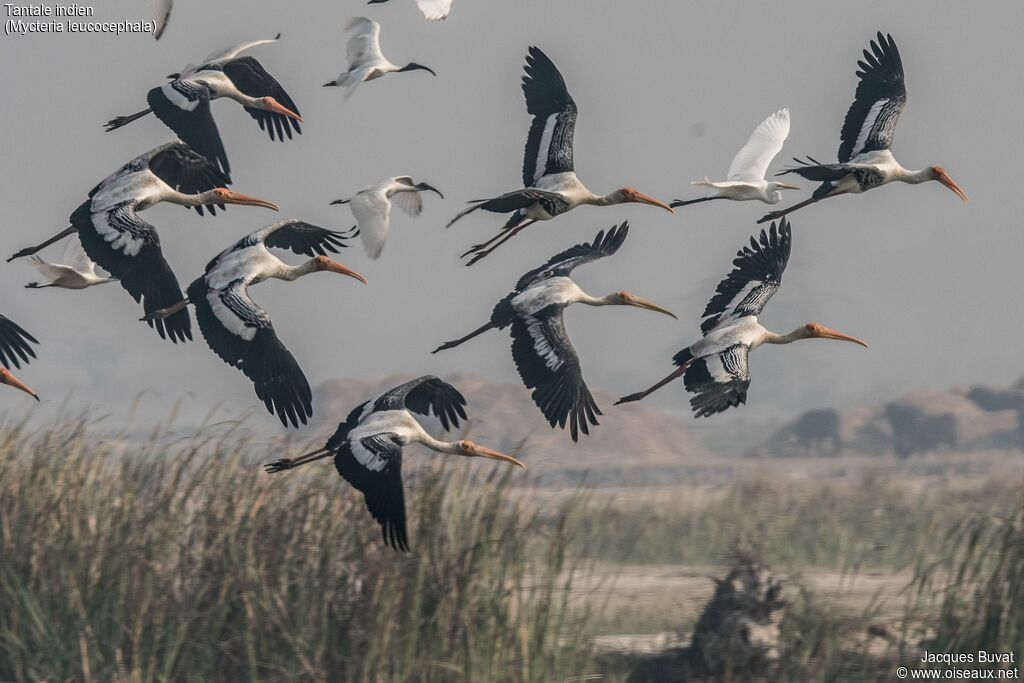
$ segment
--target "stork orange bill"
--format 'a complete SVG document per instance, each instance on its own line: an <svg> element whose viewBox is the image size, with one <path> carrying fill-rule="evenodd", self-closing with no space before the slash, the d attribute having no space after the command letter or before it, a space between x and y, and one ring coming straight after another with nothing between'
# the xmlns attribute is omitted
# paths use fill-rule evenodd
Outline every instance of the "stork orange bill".
<svg viewBox="0 0 1024 683"><path fill-rule="evenodd" d="M674 209L668 205L650 196L635 190L628 189L624 192L627 202L638 203L642 203L662 208L671 213L674 213Z"/></svg>
<svg viewBox="0 0 1024 683"><path fill-rule="evenodd" d="M464 450L465 455L476 457L483 457L506 462L525 469L526 465L514 457L467 440L463 440L460 444Z"/></svg>
<svg viewBox="0 0 1024 683"><path fill-rule="evenodd" d="M284 106L280 104L277 100L272 97L264 97L264 103L267 110L293 119L301 123L304 121L301 116Z"/></svg>
<svg viewBox="0 0 1024 683"><path fill-rule="evenodd" d="M257 206L273 210L278 212L279 208L276 204L268 201L236 192L226 188L216 188L215 192L223 203L231 204Z"/></svg>
<svg viewBox="0 0 1024 683"><path fill-rule="evenodd" d="M966 194L948 174L942 167L937 167L934 169L936 180L948 188L960 197L964 202L968 202L968 197Z"/></svg>
<svg viewBox="0 0 1024 683"><path fill-rule="evenodd" d="M317 270L333 272L351 277L358 280L364 284L369 284L364 276L324 256L317 256L315 259Z"/></svg>
<svg viewBox="0 0 1024 683"><path fill-rule="evenodd" d="M868 344L860 339L816 323L812 323L806 326L813 337L837 340L845 341L857 344L866 348L869 348Z"/></svg>
<svg viewBox="0 0 1024 683"><path fill-rule="evenodd" d="M38 395L26 385L18 379L6 368L0 368L0 383L16 388L32 396L38 401L41 401Z"/></svg>
<svg viewBox="0 0 1024 683"><path fill-rule="evenodd" d="M650 301L638 296L632 294L624 291L621 295L625 304L665 314L673 318L678 319L674 313L667 309L657 305Z"/></svg>

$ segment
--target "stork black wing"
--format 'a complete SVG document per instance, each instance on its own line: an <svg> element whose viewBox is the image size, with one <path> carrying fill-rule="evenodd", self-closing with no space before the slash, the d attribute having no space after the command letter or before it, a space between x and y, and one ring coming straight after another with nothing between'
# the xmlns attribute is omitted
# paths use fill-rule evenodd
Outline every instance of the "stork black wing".
<svg viewBox="0 0 1024 683"><path fill-rule="evenodd" d="M227 173L219 170L208 159L185 144L177 142L167 144L153 151L148 163L151 172L171 187L185 194L197 194L230 184L231 180ZM214 205L206 205L212 216L216 211ZM202 215L203 206L195 206L197 212Z"/></svg>
<svg viewBox="0 0 1024 683"><path fill-rule="evenodd" d="M527 388L533 389L532 398L553 428L556 424L563 429L568 422L572 441L578 441L578 431L589 434L588 424L598 425L596 416L602 414L583 379L579 359L565 331L561 308L552 306L544 309L534 316L515 318L511 327L513 357L519 373Z"/></svg>
<svg viewBox="0 0 1024 683"><path fill-rule="evenodd" d="M466 401L462 394L452 385L434 376L428 375L409 381L386 392L374 401L374 411L398 410L407 409L423 415L433 414L438 417L446 431L459 426L459 419L466 419L467 415L464 409Z"/></svg>
<svg viewBox="0 0 1024 683"><path fill-rule="evenodd" d="M338 253L338 248L347 248L345 241L356 236L354 229L340 232L328 230L296 219L290 219L262 229L249 237L261 237L266 247L288 249L295 253L310 256Z"/></svg>
<svg viewBox="0 0 1024 683"><path fill-rule="evenodd" d="M136 302L142 302L146 314L171 306L184 298L175 274L163 256L158 233L153 226L139 218L131 204L126 202L104 212L93 214L89 202L85 202L70 216L71 225L76 228L83 248L88 257L115 277ZM191 322L186 308L167 318L147 321L161 336L174 342L191 340Z"/></svg>
<svg viewBox="0 0 1024 683"><path fill-rule="evenodd" d="M860 82L857 87L854 101L848 110L841 133L841 143L838 154L839 161L844 163L863 153L888 149L892 144L896 125L906 102L906 92L903 67L899 52L891 35L884 36L879 32L876 40L870 43L871 52L864 50L864 61L858 61Z"/></svg>
<svg viewBox="0 0 1024 683"><path fill-rule="evenodd" d="M269 412L276 414L284 426L305 424L312 413L312 393L305 375L292 354L278 338L267 313L250 299L244 280L237 280L220 290L208 288L205 278L198 278L188 288L188 300L195 305L199 327L210 348L226 363L241 370L253 383L256 394L264 403Z"/></svg>
<svg viewBox="0 0 1024 683"><path fill-rule="evenodd" d="M21 368L21 362L29 363L30 359L36 357L34 350L29 346L29 342L36 344L40 343L33 336L17 324L5 316L0 315L0 364L9 369L12 365L16 368Z"/></svg>
<svg viewBox="0 0 1024 683"><path fill-rule="evenodd" d="M733 262L734 268L725 279L721 281L703 313L704 320L701 325L702 333L706 334L723 322L747 316L758 316L768 301L778 289L791 252L791 227L784 217L778 227L773 221L768 231L762 230L758 241L751 237L749 246L740 250Z"/></svg>
<svg viewBox="0 0 1024 683"><path fill-rule="evenodd" d="M407 552L409 548L403 487L401 477L402 450L395 434L385 432L355 440L347 438L339 441L334 461L338 473L355 488L363 493L367 507L373 518L380 524L384 543L398 550Z"/></svg>
<svg viewBox="0 0 1024 683"><path fill-rule="evenodd" d="M205 158L227 177L230 173L230 165L216 124L212 114L208 90L203 86L187 80L177 80L149 90L147 101L153 113L185 143Z"/></svg>
<svg viewBox="0 0 1024 683"><path fill-rule="evenodd" d="M693 394L690 403L695 417L708 417L745 402L750 381L748 366L748 356L749 348L743 344L735 344L716 354L692 360L684 375L684 383L687 390Z"/></svg>
<svg viewBox="0 0 1024 683"><path fill-rule="evenodd" d="M554 277L567 276L578 266L592 262L615 253L625 240L629 229L628 222L624 222L619 226L615 226L606 233L600 231L593 242L578 244L554 256L543 265L523 275L516 284L516 291L522 291L539 281Z"/></svg>
<svg viewBox="0 0 1024 683"><path fill-rule="evenodd" d="M526 187L533 186L544 175L573 171L573 140L577 109L561 74L546 54L536 47L530 47L526 59L525 74L521 81L528 112L533 118L524 153L523 182Z"/></svg>
<svg viewBox="0 0 1024 683"><path fill-rule="evenodd" d="M278 103L299 115L300 113L294 102L278 81L271 76L255 58L245 56L223 63L223 71L241 92L253 98L273 97ZM261 129L266 130L272 140L275 140L275 129L277 139L283 141L286 134L290 140L292 136L292 128L301 135L301 127L298 121L284 115L260 109L245 107L245 111L257 121Z"/></svg>

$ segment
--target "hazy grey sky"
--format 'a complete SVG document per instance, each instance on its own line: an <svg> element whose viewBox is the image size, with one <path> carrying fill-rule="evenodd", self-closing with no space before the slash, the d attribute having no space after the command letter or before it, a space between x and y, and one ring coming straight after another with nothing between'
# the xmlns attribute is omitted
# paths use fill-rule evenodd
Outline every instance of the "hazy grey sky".
<svg viewBox="0 0 1024 683"><path fill-rule="evenodd" d="M943 165L972 198L966 206L939 184L892 186L861 196L835 199L794 214L794 249L783 284L761 321L779 332L813 319L866 339L872 348L818 341L754 352L749 405L714 420L755 420L813 406L873 402L913 390L976 382L1006 383L1022 373L1020 133L1023 3L864 2L850 8L816 0L774 3L592 0L457 0L448 22L427 23L410 0L370 6L354 1L178 0L165 37L79 35L0 36L5 96L0 100L4 149L0 173L3 256L60 230L91 187L126 161L171 137L153 116L108 135L101 124L144 107L146 92L170 73L222 46L283 32L282 42L252 52L289 91L306 120L301 138L274 144L234 102L218 101L213 108L232 163L236 190L277 201L281 214L238 206L213 219L165 204L143 214L159 229L167 257L184 287L216 252L251 230L289 215L338 230L354 223L347 208L327 205L383 177L408 173L443 190L446 201L427 195L424 214L414 221L394 211L390 241L378 263L369 261L357 245L338 259L369 277L370 286L323 274L294 283L266 283L252 290L314 385L329 378L460 371L518 382L505 334L491 333L436 357L427 351L480 325L519 275L557 252L627 218L634 227L620 254L574 274L593 295L626 288L675 310L681 321L633 309L570 309L566 321L590 385L622 394L644 388L671 370L671 355L697 338L700 312L737 250L757 229L764 204L715 202L669 214L650 207L583 208L529 230L471 269L456 256L500 227L503 217L478 212L447 231L442 227L468 200L517 189L528 123L519 83L526 47L540 45L560 68L580 109L575 141L577 174L600 194L628 184L664 200L696 195L690 180L721 176L755 124L782 106L792 109L792 132L773 169L795 154L834 160L843 116L853 96L856 61L878 28L893 34L903 55L909 96L893 149L905 167ZM202 341L172 346L139 322L140 309L116 284L79 292L21 289L37 273L24 261L0 266L1 310L40 338L39 359L18 374L45 397L41 411L55 411L69 393L119 417L142 391L144 410L160 416L190 392L189 414L204 414L214 405L256 406L250 381L215 358ZM354 14L381 21L383 53L396 63L417 61L438 71L395 75L364 85L344 107L339 92L319 87L345 68L343 22ZM96 0L96 21L149 16L149 0ZM689 421L681 385L647 399ZM11 390L0 394L0 410L24 410L25 396ZM805 196L814 186L804 181L805 191L788 193L784 206ZM313 420L327 424L343 417L316 412Z"/></svg>

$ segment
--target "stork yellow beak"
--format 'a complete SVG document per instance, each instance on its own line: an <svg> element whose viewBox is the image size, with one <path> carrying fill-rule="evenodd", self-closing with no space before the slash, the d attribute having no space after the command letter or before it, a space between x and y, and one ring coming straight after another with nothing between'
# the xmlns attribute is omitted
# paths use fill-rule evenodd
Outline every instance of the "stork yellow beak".
<svg viewBox="0 0 1024 683"><path fill-rule="evenodd" d="M678 319L676 315L668 309L664 308L638 296L627 293L624 296L624 300L626 304L661 313L669 316L673 318Z"/></svg>
<svg viewBox="0 0 1024 683"><path fill-rule="evenodd" d="M279 207L275 204L266 200L238 193L226 188L221 188L218 194L223 203L230 204L256 206L278 211Z"/></svg>
<svg viewBox="0 0 1024 683"><path fill-rule="evenodd" d="M38 395L26 385L18 379L6 368L0 368L0 383L13 387L30 395L38 401L41 401Z"/></svg>
<svg viewBox="0 0 1024 683"><path fill-rule="evenodd" d="M936 179L942 184L959 196L963 202L968 202L968 197L966 194L948 174L943 169L937 172Z"/></svg>
<svg viewBox="0 0 1024 683"><path fill-rule="evenodd" d="M814 336L821 338L845 341L859 345L866 348L870 348L867 343L860 339L821 325L816 325L813 331Z"/></svg>
<svg viewBox="0 0 1024 683"><path fill-rule="evenodd" d="M469 456L484 457L509 463L521 468L525 469L526 465L517 459L511 456L475 443L470 443L468 451Z"/></svg>

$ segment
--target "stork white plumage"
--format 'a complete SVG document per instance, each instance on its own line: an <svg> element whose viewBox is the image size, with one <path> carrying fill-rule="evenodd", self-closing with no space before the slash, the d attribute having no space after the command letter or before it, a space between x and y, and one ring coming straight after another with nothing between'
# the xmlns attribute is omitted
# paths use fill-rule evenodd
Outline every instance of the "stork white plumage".
<svg viewBox="0 0 1024 683"><path fill-rule="evenodd" d="M401 551L409 551L409 546L401 469L404 449L407 445L420 444L437 452L468 457L482 457L509 463L525 469L525 464L513 457L467 440L442 441L429 434L412 414L428 415L432 413L439 419L445 431L458 427L460 418L465 419L465 398L454 386L433 376L424 376L398 386L353 409L323 448L293 459L281 459L264 466L269 473L279 472L333 456L338 474L363 494L368 510L380 526L385 544Z"/></svg>
<svg viewBox="0 0 1024 683"><path fill-rule="evenodd" d="M324 87L345 87L344 100L349 99L361 83L379 78L389 73L405 72L417 70L424 70L436 76L433 70L423 65L413 62L400 67L384 57L380 47L380 24L372 19L361 17L356 17L349 20L345 28L350 35L347 45L347 56L349 64L347 71L341 73L335 80L325 83Z"/></svg>
<svg viewBox="0 0 1024 683"><path fill-rule="evenodd" d="M784 210L769 212L758 223L776 220L794 211L827 198L848 194L858 194L896 181L914 185L935 180L947 187L966 203L968 197L941 166L932 166L917 170L907 170L894 157L891 150L896 126L906 103L905 77L901 56L891 35L884 36L878 31L877 41L870 41L870 51L863 50L864 60L858 62L858 84L854 100L847 112L841 132L837 164L822 164L810 157L805 161L794 159L799 166L783 171L777 175L793 173L809 180L822 182L810 198Z"/></svg>
<svg viewBox="0 0 1024 683"><path fill-rule="evenodd" d="M44 260L36 255L30 256L30 263L38 270L45 280L41 282L31 282L25 285L26 288L35 289L53 287L78 290L110 282L115 282L116 278L106 277L98 275L96 271L96 264L86 255L79 239L69 239L60 263L52 263Z"/></svg>
<svg viewBox="0 0 1024 683"><path fill-rule="evenodd" d="M472 265L489 254L527 227L539 221L549 220L582 205L605 206L633 203L649 204L673 212L669 206L630 187L625 187L602 196L592 193L579 179L574 170L574 132L577 115L577 107L560 72L544 52L534 46L529 48L522 80L522 88L532 121L525 148L523 167L523 188L489 199L472 201L470 207L460 212L448 223L447 228L468 214L481 209L490 212L511 214L504 226L493 238L470 248L462 257L471 257L466 265Z"/></svg>
<svg viewBox="0 0 1024 683"><path fill-rule="evenodd" d="M357 222L357 226L364 248L371 259L378 259L388 238L391 206L392 202L410 217L416 217L421 214L423 205L420 193L424 191L436 192L443 200L443 193L426 183L417 183L409 176L399 176L382 180L360 191L350 199L341 199L331 202L332 205L348 204Z"/></svg>
<svg viewBox="0 0 1024 683"><path fill-rule="evenodd" d="M159 40L166 29L173 7L173 0L153 0L153 13L154 25L153 34L155 39Z"/></svg>
<svg viewBox="0 0 1024 683"><path fill-rule="evenodd" d="M769 116L756 127L745 144L732 160L725 181L714 182L707 178L690 184L709 187L716 189L710 195L690 200L676 200L670 203L672 208L718 199L728 199L736 201L758 200L772 205L780 202L783 189L800 189L796 186L782 182L768 182L765 178L768 166L781 149L790 131L790 111L784 108Z"/></svg>
<svg viewBox="0 0 1024 683"><path fill-rule="evenodd" d="M678 369L648 389L619 399L618 404L640 400L682 375L686 390L695 395L689 400L695 417L707 417L746 402L749 384L748 353L763 344L786 344L803 339L820 338L848 341L866 347L863 341L816 323L808 323L787 334L777 334L768 330L759 323L758 318L767 302L779 288L791 251L791 226L784 219L778 227L773 223L768 231L762 230L758 241L751 237L750 246L740 250L733 262L734 268L719 285L704 311L701 326L703 337L678 353L672 360Z"/></svg>
<svg viewBox="0 0 1024 683"><path fill-rule="evenodd" d="M268 314L253 301L249 294L249 287L269 279L292 281L315 272L333 272L354 278L365 284L363 276L328 258L327 253L336 253L349 237L346 233L331 231L293 218L254 231L223 251L207 265L205 273L190 284L186 297L167 307L150 313L142 319L151 322L181 314L190 303L195 307L197 322L208 345L222 360L241 371L253 382L256 393L272 414L276 414L285 426L305 424L312 413L312 395L307 379L292 354L279 339ZM270 252L270 248L286 249L312 258L299 265L289 265Z"/></svg>
<svg viewBox="0 0 1024 683"><path fill-rule="evenodd" d="M487 331L511 326L513 360L526 387L533 390L532 398L552 427L565 427L568 421L571 439L577 442L579 430L589 435L589 424L598 425L597 417L601 412L583 378L580 361L565 330L563 316L564 309L576 303L592 306L626 305L638 307L676 317L673 313L629 292L619 291L600 298L587 294L569 277L574 268L614 254L624 242L629 230L628 224L624 223L606 232L600 231L592 243L579 244L554 256L543 265L522 276L513 291L495 306L488 323L459 339L447 342L436 349L432 353L455 347Z"/></svg>
<svg viewBox="0 0 1024 683"><path fill-rule="evenodd" d="M230 173L230 164L211 109L211 101L222 98L230 99L242 105L245 110L273 140L292 139L293 131L301 135L301 117L294 101L281 85L255 58L238 55L256 46L277 42L281 38L279 33L275 38L250 41L215 51L197 65L188 65L181 72L169 75L170 82L151 89L147 94L148 108L134 114L115 117L104 126L109 133L149 114L153 113L184 142L216 164L226 174Z"/></svg>
<svg viewBox="0 0 1024 683"><path fill-rule="evenodd" d="M30 256L56 241L76 233L87 255L119 281L136 302L141 302L147 313L178 302L183 297L176 276L164 257L156 228L139 217L139 213L162 201L194 208L202 215L204 207L214 214L217 206L232 204L256 206L277 210L277 206L270 202L231 191L223 186L229 179L211 163L182 142L171 142L140 155L106 178L89 193L89 197L69 217L70 226L53 237L35 246L20 250L7 260ZM162 337L175 342L191 339L191 327L187 311L171 318L150 323Z"/></svg>
<svg viewBox="0 0 1024 683"><path fill-rule="evenodd" d="M453 0L416 0L416 4L426 19L430 21L441 21L447 18L451 10ZM378 4L387 2L390 0L369 0L368 4Z"/></svg>

